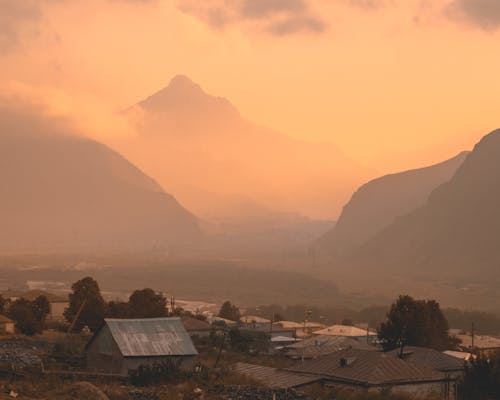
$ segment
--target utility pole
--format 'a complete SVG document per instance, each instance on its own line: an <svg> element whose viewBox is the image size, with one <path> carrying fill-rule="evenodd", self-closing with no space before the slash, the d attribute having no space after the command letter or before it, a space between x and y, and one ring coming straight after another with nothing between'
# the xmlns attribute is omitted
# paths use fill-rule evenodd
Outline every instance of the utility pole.
<svg viewBox="0 0 500 400"><path fill-rule="evenodd" d="M474 322L472 322L471 333L471 347L473 353L474 351L474 341L475 337L474 326Z"/></svg>

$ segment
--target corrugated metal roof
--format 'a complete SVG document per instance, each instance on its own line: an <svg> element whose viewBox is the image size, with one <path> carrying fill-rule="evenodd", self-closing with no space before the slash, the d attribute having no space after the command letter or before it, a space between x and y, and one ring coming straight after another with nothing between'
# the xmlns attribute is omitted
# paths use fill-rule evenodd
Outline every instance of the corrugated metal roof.
<svg viewBox="0 0 500 400"><path fill-rule="evenodd" d="M298 387L319 381L323 378L320 377L302 374L278 369L270 367L244 363L239 362L233 365L233 371L239 374L247 376L254 380L259 382L267 387L274 388L286 389Z"/></svg>
<svg viewBox="0 0 500 400"><path fill-rule="evenodd" d="M180 318L150 318L146 319L105 319L105 322L109 328L112 335L124 357L141 356L160 356L171 355L175 356L186 355L194 355L198 354Z"/></svg>
<svg viewBox="0 0 500 400"><path fill-rule="evenodd" d="M425 381L439 381L445 379L444 374L439 373L429 368L418 367L404 361L393 355L380 352L352 349L346 349L313 360L302 362L295 367L287 370L295 372L307 373L319 375L332 378L333 380L346 381L360 385L375 386L400 383L415 383Z"/></svg>
<svg viewBox="0 0 500 400"><path fill-rule="evenodd" d="M379 350L374 346L370 345L365 342L348 337L324 335L312 336L314 337L307 338L300 342L287 346L287 354L289 357L293 357L316 358L320 356L330 354L341 350L350 348L375 351Z"/></svg>
<svg viewBox="0 0 500 400"><path fill-rule="evenodd" d="M464 370L466 365L464 361L450 355L448 355L433 349L413 346L405 346L403 350L403 359L413 365L427 367L439 371L457 371ZM396 349L389 352L398 357L400 353L400 349Z"/></svg>

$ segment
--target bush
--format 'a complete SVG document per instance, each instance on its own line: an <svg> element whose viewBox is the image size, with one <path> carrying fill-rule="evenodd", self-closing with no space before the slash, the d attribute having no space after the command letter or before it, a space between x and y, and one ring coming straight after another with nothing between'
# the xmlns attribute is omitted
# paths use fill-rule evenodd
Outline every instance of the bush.
<svg viewBox="0 0 500 400"><path fill-rule="evenodd" d="M181 370L180 365L181 367L182 360L166 360L161 362L150 364L140 365L138 369L129 371L129 378L132 384L136 386L146 386L169 383L177 384L187 378L187 373Z"/></svg>

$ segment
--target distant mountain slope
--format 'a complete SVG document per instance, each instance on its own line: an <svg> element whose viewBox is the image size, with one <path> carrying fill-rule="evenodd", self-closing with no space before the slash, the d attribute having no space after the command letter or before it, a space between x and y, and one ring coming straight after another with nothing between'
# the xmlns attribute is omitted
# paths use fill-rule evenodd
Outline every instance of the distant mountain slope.
<svg viewBox="0 0 500 400"><path fill-rule="evenodd" d="M468 153L464 152L449 160L429 167L383 176L373 180L360 187L354 194L349 202L344 206L343 211L335 227L317 242L322 251L338 255L345 254L355 249L393 222L397 217L405 215L425 204L431 192L440 185L450 180L465 159Z"/></svg>
<svg viewBox="0 0 500 400"><path fill-rule="evenodd" d="M206 94L200 86L183 76L177 76L162 90L126 110L126 115L135 123L140 137L113 143L149 173L168 185L188 207L202 217L222 211L224 217L228 216L233 208L229 198L244 198L279 212L295 212L315 218L334 219L346 198L353 188L368 177L369 172L345 156L330 143L313 143L294 139L268 129L257 126L243 119L234 106L225 99Z"/></svg>
<svg viewBox="0 0 500 400"><path fill-rule="evenodd" d="M396 221L372 239L356 253L349 263L368 271L376 271L380 274L394 273L415 274L431 272L435 278L440 274L447 274L457 279L467 277L475 281L479 279L500 279L500 130L496 130L483 138L469 155L451 180L434 190L426 205Z"/></svg>
<svg viewBox="0 0 500 400"><path fill-rule="evenodd" d="M38 115L17 112L8 107L0 106L0 221L0 250L10 252L26 251L107 250L126 249L131 251L138 250L149 250L155 247L166 248L170 246L190 243L199 239L200 235L197 219L187 211L170 195L164 192L158 184L113 150L95 141L65 134L66 127L62 127L53 121Z"/></svg>

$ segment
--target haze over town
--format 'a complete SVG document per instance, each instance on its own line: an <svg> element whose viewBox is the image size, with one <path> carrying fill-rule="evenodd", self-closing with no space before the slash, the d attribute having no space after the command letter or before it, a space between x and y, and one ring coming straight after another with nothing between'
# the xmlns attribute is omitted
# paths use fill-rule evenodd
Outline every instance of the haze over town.
<svg viewBox="0 0 500 400"><path fill-rule="evenodd" d="M273 331L274 315L288 315L291 323L304 323L302 339L308 340L307 322L316 323L317 332L339 324L373 331L374 345L385 351L410 344L438 351L475 351L474 338L469 348L459 344L455 330L474 336L474 329L496 340L500 334L500 210L500 124L497 113L500 102L500 4L494 0L125 0L0 0L0 301L0 316L13 320L15 334L27 334L15 307L45 309L43 296L54 309L41 316L30 334L45 338L45 317L55 323L49 330L102 332L134 329L107 319L172 318L209 318L234 316L242 331L260 320L239 320L244 314L265 319ZM448 325L444 336L412 342L388 337L392 311L406 305L419 315L444 310L421 324L444 319ZM313 370L282 364L265 348L265 366L309 374ZM142 301L147 295L166 310L142 314L134 301ZM467 399L467 374L453 380L453 398ZM202 348L211 363L219 342L194 342L196 351ZM262 351L249 344L243 353L262 356ZM164 329L189 330L168 320ZM84 287L98 297L90 299L78 291ZM240 353L239 344L231 342L231 352ZM238 375L246 375L248 367L238 366ZM88 316L101 307L95 321ZM92 351L93 337L84 351Z"/></svg>

